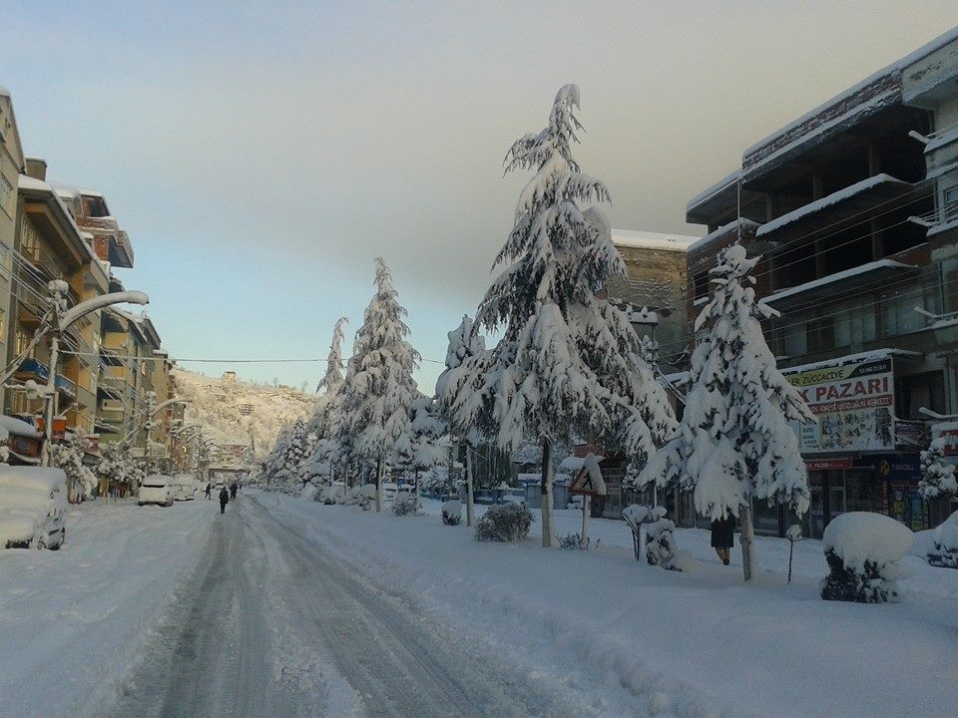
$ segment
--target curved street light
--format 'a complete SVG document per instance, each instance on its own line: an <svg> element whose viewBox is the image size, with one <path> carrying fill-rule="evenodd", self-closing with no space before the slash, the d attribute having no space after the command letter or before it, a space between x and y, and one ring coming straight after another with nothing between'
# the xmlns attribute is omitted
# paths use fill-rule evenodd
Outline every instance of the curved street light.
<svg viewBox="0 0 958 718"><path fill-rule="evenodd" d="M66 301L70 286L63 280L53 280L48 283L53 311L53 322L45 328L41 327L37 334L42 337L46 332L51 334L50 364L45 393L45 436L41 465L50 467L52 459L52 436L53 418L57 408L55 380L59 354L59 343L62 336L69 327L82 317L94 311L119 303L147 304L150 300L145 293L138 291L128 291L106 294L79 303L67 310Z"/></svg>

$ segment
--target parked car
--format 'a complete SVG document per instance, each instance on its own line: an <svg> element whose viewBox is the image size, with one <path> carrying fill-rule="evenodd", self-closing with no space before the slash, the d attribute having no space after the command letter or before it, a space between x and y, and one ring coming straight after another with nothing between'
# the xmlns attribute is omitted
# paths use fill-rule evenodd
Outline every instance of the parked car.
<svg viewBox="0 0 958 718"><path fill-rule="evenodd" d="M174 501L187 501L194 500L197 489L197 483L194 477L190 474L177 474L173 479Z"/></svg>
<svg viewBox="0 0 958 718"><path fill-rule="evenodd" d="M44 467L32 467L0 465L0 548L40 548L57 549L64 543L66 534L65 519L68 506L67 497L67 476L61 469Z"/></svg>
<svg viewBox="0 0 958 718"><path fill-rule="evenodd" d="M168 507L173 505L174 497L174 485L172 476L158 474L153 474L146 477L141 484L138 495L138 505L154 504Z"/></svg>
<svg viewBox="0 0 958 718"><path fill-rule="evenodd" d="M510 488L502 490L501 499L501 503L512 503L520 505L525 505L526 501L526 494L524 488Z"/></svg>

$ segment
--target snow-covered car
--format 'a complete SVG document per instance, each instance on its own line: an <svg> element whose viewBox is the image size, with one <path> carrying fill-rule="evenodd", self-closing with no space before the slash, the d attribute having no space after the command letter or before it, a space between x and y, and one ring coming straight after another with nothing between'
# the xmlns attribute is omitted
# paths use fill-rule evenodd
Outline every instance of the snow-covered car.
<svg viewBox="0 0 958 718"><path fill-rule="evenodd" d="M0 465L0 548L39 548L58 549L66 539L65 519L68 506L67 497L67 478L62 469Z"/></svg>
<svg viewBox="0 0 958 718"><path fill-rule="evenodd" d="M173 482L174 500L179 501L187 501L194 500L198 484L194 477L190 474L179 474L173 477Z"/></svg>
<svg viewBox="0 0 958 718"><path fill-rule="evenodd" d="M501 498L501 503L512 503L520 505L525 505L526 501L526 497L525 490L521 488L510 488L502 491Z"/></svg>
<svg viewBox="0 0 958 718"><path fill-rule="evenodd" d="M171 476L159 474L153 474L146 477L141 484L138 495L138 505L143 505L154 504L164 506L172 506L174 499L174 488L173 479Z"/></svg>

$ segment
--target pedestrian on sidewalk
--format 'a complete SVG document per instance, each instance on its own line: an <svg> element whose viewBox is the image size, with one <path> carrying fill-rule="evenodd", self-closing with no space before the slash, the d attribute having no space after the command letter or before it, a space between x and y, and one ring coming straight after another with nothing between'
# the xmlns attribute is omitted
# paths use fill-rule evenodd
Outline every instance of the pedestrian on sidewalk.
<svg viewBox="0 0 958 718"><path fill-rule="evenodd" d="M238 485L236 481L233 481L229 487L229 491L231 500L235 500L238 489Z"/></svg>
<svg viewBox="0 0 958 718"><path fill-rule="evenodd" d="M221 489L219 494L219 498L221 510L221 514L225 513L226 506L229 501L229 493L225 485Z"/></svg>
<svg viewBox="0 0 958 718"><path fill-rule="evenodd" d="M208 483L205 490L205 496L207 499L211 499L211 490L212 488L211 483L208 482Z"/></svg>
<svg viewBox="0 0 958 718"><path fill-rule="evenodd" d="M711 524L711 546L715 549L716 553L724 565L730 565L730 550L734 545L734 537L735 519L731 514L727 514L721 518L713 520Z"/></svg>

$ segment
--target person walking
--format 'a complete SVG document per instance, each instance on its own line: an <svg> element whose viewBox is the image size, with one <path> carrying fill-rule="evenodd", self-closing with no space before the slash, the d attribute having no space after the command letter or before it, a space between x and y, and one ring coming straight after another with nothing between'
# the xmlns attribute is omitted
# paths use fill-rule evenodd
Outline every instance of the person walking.
<svg viewBox="0 0 958 718"><path fill-rule="evenodd" d="M231 500L235 500L238 489L238 485L236 481L233 481L229 487L229 491Z"/></svg>
<svg viewBox="0 0 958 718"><path fill-rule="evenodd" d="M210 482L209 484L209 481L205 489L205 496L207 499L211 499L211 491L212 487Z"/></svg>
<svg viewBox="0 0 958 718"><path fill-rule="evenodd" d="M221 489L219 495L219 499L221 510L221 514L225 513L226 506L229 501L229 493L225 485Z"/></svg>
<svg viewBox="0 0 958 718"><path fill-rule="evenodd" d="M715 549L716 553L724 565L730 565L730 550L734 545L734 539L735 519L730 513L721 518L713 520L711 524L711 546Z"/></svg>

